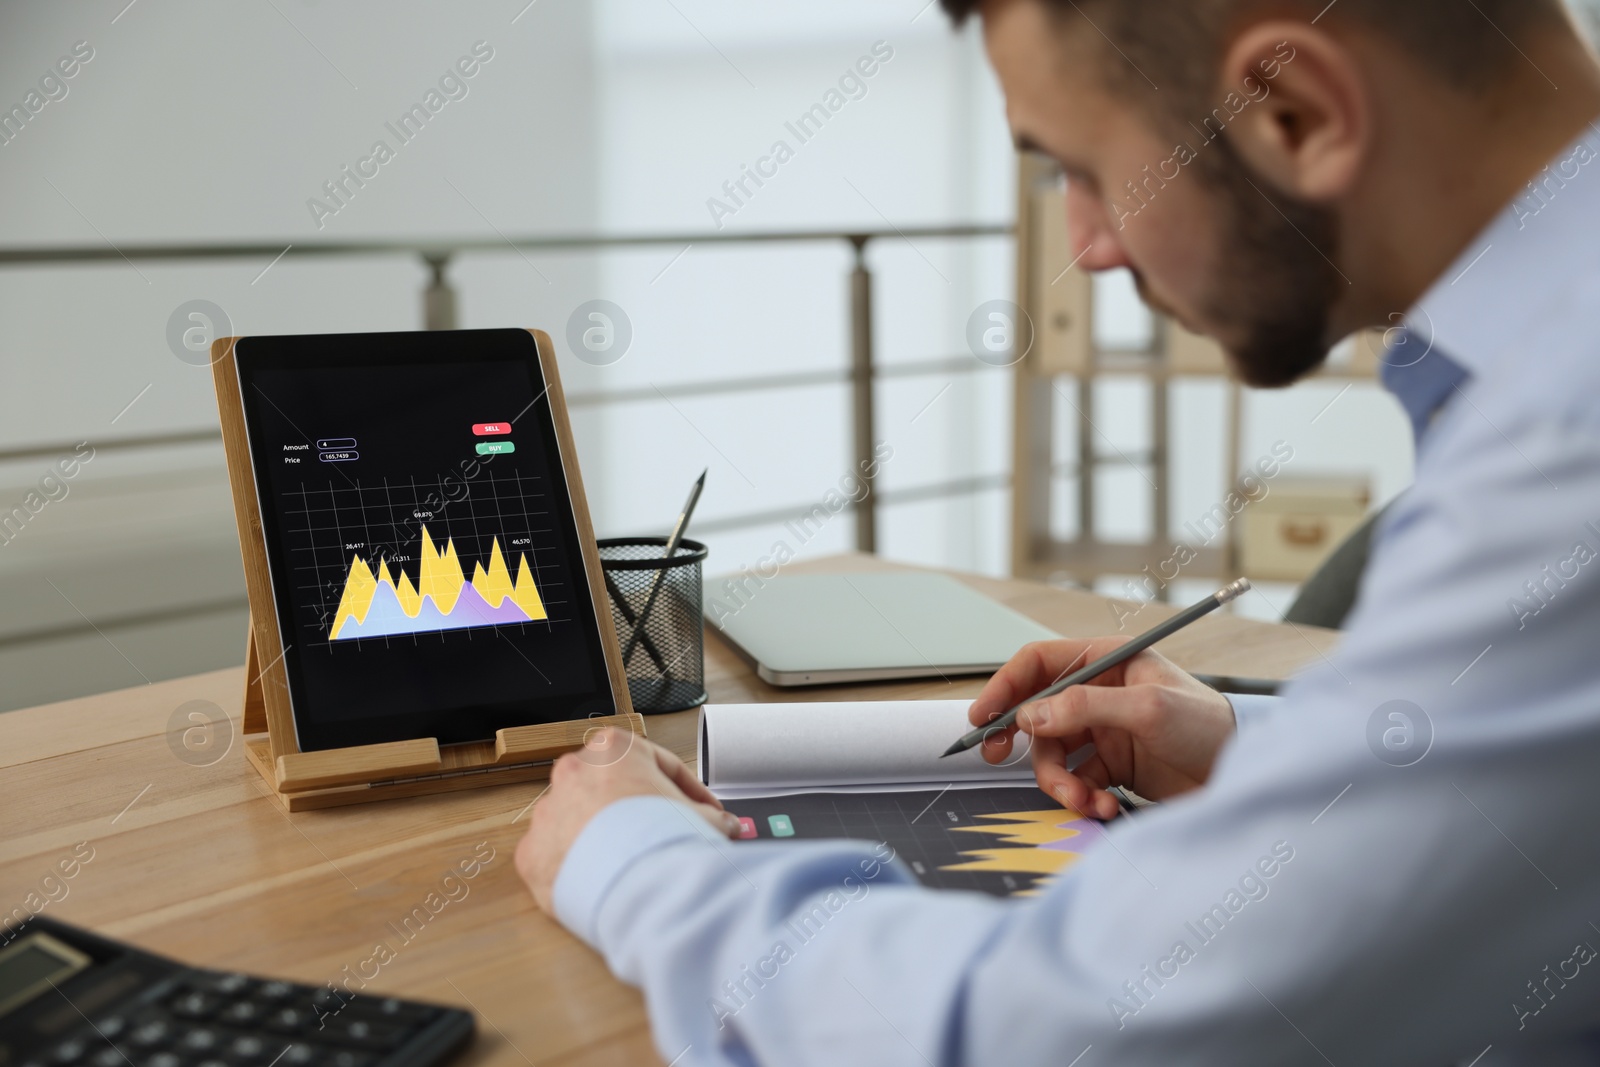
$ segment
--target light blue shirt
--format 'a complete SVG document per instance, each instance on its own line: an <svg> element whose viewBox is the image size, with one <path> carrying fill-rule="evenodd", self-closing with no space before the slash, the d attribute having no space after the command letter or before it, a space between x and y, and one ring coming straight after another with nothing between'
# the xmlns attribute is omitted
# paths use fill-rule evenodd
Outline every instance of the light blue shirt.
<svg viewBox="0 0 1600 1067"><path fill-rule="evenodd" d="M1279 703L1239 700L1240 727L1202 790L1111 825L1105 839L1038 897L1022 901L926 890L869 842L726 842L689 809L661 798L631 798L606 807L579 836L554 886L557 916L645 994L659 1053L674 1064L1174 1065L1560 1065L1600 1062L1600 561L1600 136L1560 155L1540 185L1508 208L1406 317L1412 338L1430 342L1462 371L1425 428L1414 485L1385 516L1343 644L1292 682Z"/></svg>

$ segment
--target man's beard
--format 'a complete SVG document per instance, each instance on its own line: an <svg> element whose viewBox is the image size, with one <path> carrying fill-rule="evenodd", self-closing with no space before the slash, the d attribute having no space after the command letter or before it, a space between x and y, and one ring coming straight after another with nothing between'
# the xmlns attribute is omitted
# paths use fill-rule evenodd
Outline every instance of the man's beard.
<svg viewBox="0 0 1600 1067"><path fill-rule="evenodd" d="M1336 247L1336 221L1332 211L1280 196L1251 181L1246 165L1223 136L1207 146L1192 167L1213 192L1219 223L1218 261L1200 301L1200 319L1224 344L1234 371L1245 384L1266 389L1292 384L1322 364L1334 339L1329 337L1332 304L1346 282L1332 261ZM1151 303L1142 278L1135 277L1142 296Z"/></svg>

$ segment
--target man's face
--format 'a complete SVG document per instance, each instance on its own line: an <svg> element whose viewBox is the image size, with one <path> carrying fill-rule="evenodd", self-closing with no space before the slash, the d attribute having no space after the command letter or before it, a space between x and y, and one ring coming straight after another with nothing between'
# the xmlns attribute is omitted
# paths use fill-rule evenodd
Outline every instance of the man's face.
<svg viewBox="0 0 1600 1067"><path fill-rule="evenodd" d="M1275 195L1235 154L1224 136L1212 140L1194 129L1162 133L1154 117L1107 91L1097 49L1110 49L1085 18L1080 27L1054 19L1039 0L994 0L983 9L988 52L1005 93L1009 120L1018 141L1055 158L1067 175L1067 210L1071 250L1086 271L1129 268L1145 301L1192 331L1214 337L1228 353L1237 375L1252 386L1285 386L1319 365L1331 346L1330 309L1341 282L1333 263L1335 222L1331 212ZM1205 132L1204 120L1227 93L1219 88L1218 99L1198 108L1193 125Z"/></svg>

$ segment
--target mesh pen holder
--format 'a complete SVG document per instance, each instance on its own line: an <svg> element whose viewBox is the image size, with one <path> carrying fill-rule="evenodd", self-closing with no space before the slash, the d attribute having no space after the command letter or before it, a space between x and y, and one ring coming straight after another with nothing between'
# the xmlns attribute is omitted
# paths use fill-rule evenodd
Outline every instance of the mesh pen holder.
<svg viewBox="0 0 1600 1067"><path fill-rule="evenodd" d="M666 537L606 538L597 542L615 628L624 651L635 633L635 624L658 574L666 573L663 585L645 623L643 635L625 664L634 710L642 714L667 713L695 708L705 703L702 588L702 568L708 549L699 542L683 538L670 562L665 556Z"/></svg>

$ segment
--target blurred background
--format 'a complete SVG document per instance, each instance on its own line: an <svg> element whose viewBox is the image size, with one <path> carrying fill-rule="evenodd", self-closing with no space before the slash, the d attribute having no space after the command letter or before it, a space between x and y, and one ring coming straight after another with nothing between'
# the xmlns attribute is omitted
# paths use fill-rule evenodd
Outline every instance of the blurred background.
<svg viewBox="0 0 1600 1067"><path fill-rule="evenodd" d="M1000 575L1020 573L1126 596L1187 599L1216 585L1210 570L1259 574L1263 591L1240 610L1276 619L1339 536L1409 484L1412 446L1404 418L1350 352L1325 377L1273 394L1237 390L1142 307L1126 277L1054 273L1050 173L1016 158L974 26L956 34L928 0L738 4L717 0L503 0L472 3L147 0L0 4L0 190L0 711L242 662L247 607L202 335L539 326L555 337L599 536L665 532L700 468L712 471L691 535L710 544L710 574L757 567L781 539L804 557L867 549L897 561ZM1217 540L1219 554L1160 588L1140 578L1280 442L1293 452L1273 490ZM864 442L892 447L867 504L838 514L802 545L786 527L848 481ZM1015 366L985 340L996 326L1039 344ZM361 185L345 177L381 138L394 151ZM71 479L40 481L85 442L94 452ZM428 118L404 140L389 128L421 102ZM568 341L598 324L610 346L590 351ZM78 48L73 77L40 82ZM463 56L479 60L471 77L451 73Z"/></svg>

